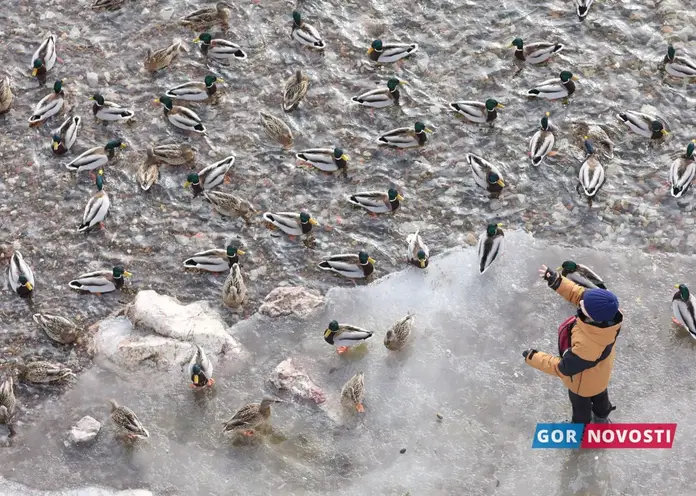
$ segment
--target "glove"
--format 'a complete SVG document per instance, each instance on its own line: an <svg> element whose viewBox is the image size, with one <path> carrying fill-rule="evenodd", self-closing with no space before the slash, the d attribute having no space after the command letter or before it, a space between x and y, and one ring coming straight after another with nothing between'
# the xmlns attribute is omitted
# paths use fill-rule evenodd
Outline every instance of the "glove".
<svg viewBox="0 0 696 496"><path fill-rule="evenodd" d="M545 271L542 276L543 280L547 281L549 287L555 286L554 285L560 277L560 276L557 272L552 269L547 267Z"/></svg>
<svg viewBox="0 0 696 496"><path fill-rule="evenodd" d="M533 356L533 355L538 351L534 349L530 349L523 351L523 353L522 354L526 361L527 360L531 360Z"/></svg>

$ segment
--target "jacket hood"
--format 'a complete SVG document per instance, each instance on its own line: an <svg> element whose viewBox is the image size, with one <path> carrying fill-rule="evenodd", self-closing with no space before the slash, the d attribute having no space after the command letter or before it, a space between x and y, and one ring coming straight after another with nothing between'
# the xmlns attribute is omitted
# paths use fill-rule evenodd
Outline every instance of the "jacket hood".
<svg viewBox="0 0 696 496"><path fill-rule="evenodd" d="M623 314L619 310L612 321L606 322L595 322L588 319L580 310L578 311L579 317L576 325L588 342L583 339L581 341L590 348L592 343L598 347L603 348L613 343L617 336L617 332L621 327L623 320Z"/></svg>

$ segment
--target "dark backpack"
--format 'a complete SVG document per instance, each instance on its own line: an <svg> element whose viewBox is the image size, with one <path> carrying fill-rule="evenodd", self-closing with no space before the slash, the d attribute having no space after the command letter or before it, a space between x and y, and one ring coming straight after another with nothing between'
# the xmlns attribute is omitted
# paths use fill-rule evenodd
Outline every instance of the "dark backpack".
<svg viewBox="0 0 696 496"><path fill-rule="evenodd" d="M559 355L562 356L567 350L571 348L571 331L577 320L577 316L571 316L564 321L558 328L558 337Z"/></svg>

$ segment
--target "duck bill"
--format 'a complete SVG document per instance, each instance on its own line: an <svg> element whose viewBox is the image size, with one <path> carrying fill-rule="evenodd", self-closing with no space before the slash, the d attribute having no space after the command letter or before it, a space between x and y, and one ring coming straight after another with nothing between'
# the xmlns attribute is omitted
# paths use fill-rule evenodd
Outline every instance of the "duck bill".
<svg viewBox="0 0 696 496"><path fill-rule="evenodd" d="M156 103L156 104L161 103L159 99L158 97L158 99L154 99L153 102Z"/></svg>
<svg viewBox="0 0 696 496"><path fill-rule="evenodd" d="M121 149L124 149L128 146L124 143L122 143L119 145Z"/></svg>
<svg viewBox="0 0 696 496"><path fill-rule="evenodd" d="M498 103L496 106L496 108L503 109L506 107L502 104Z"/></svg>
<svg viewBox="0 0 696 496"><path fill-rule="evenodd" d="M224 81L224 79L220 78L216 78L216 82L219 83L223 83Z"/></svg>
<svg viewBox="0 0 696 496"><path fill-rule="evenodd" d="M123 274L124 277L132 277L132 273L128 272L129 271L124 271Z"/></svg>
<svg viewBox="0 0 696 496"><path fill-rule="evenodd" d="M27 282L25 286L29 291L33 290L33 285L29 282Z"/></svg>
<svg viewBox="0 0 696 496"><path fill-rule="evenodd" d="M679 284L675 284L674 286L675 288L679 288Z"/></svg>
<svg viewBox="0 0 696 496"><path fill-rule="evenodd" d="M425 268L425 260L419 260L420 268Z"/></svg>
<svg viewBox="0 0 696 496"><path fill-rule="evenodd" d="M192 41L195 43L199 43L201 41L199 37L196 38Z"/></svg>
<svg viewBox="0 0 696 496"><path fill-rule="evenodd" d="M245 252L239 249L238 249L236 253L238 254L236 255L245 255Z"/></svg>
<svg viewBox="0 0 696 496"><path fill-rule="evenodd" d="M35 67L32 71L32 77L36 77L36 76L38 72L38 71Z"/></svg>
<svg viewBox="0 0 696 496"><path fill-rule="evenodd" d="M434 133L432 132L434 131L429 128L425 128L425 130L424 131L428 133Z"/></svg>
<svg viewBox="0 0 696 496"><path fill-rule="evenodd" d="M367 52L368 55L370 55L375 52L374 48L370 47Z"/></svg>
<svg viewBox="0 0 696 496"><path fill-rule="evenodd" d="M310 217L309 222L310 224L315 225L319 225L317 221L315 219L311 218Z"/></svg>
<svg viewBox="0 0 696 496"><path fill-rule="evenodd" d="M497 227L503 227L504 224L502 223L497 223L497 225L496 223Z"/></svg>
<svg viewBox="0 0 696 496"><path fill-rule="evenodd" d="M669 133L666 129L662 129L661 131L662 135L668 135Z"/></svg>
<svg viewBox="0 0 696 496"><path fill-rule="evenodd" d="M185 188L189 187L192 183L188 181L186 181L183 185L184 189Z"/></svg>
<svg viewBox="0 0 696 496"><path fill-rule="evenodd" d="M501 179L497 181L496 184L502 187L506 186L505 185L503 180Z"/></svg>
<svg viewBox="0 0 696 496"><path fill-rule="evenodd" d="M197 385L199 384L199 377L198 375L194 375L193 378L193 383Z"/></svg>
<svg viewBox="0 0 696 496"><path fill-rule="evenodd" d="M368 263L375 264L376 262L373 258L369 257L368 258Z"/></svg>
<svg viewBox="0 0 696 496"><path fill-rule="evenodd" d="M562 266L561 266L557 268L556 269L557 272L561 272L562 270Z"/></svg>
<svg viewBox="0 0 696 496"><path fill-rule="evenodd" d="M396 198L398 199L396 200L403 201L404 199L404 197L402 195L398 194L397 194Z"/></svg>
<svg viewBox="0 0 696 496"><path fill-rule="evenodd" d="M575 81L578 81L579 79L577 76L573 75L571 79Z"/></svg>
<svg viewBox="0 0 696 496"><path fill-rule="evenodd" d="M53 148L53 150L58 150L59 146L59 143L57 142L53 142L52 146Z"/></svg>
<svg viewBox="0 0 696 496"><path fill-rule="evenodd" d="M347 161L351 158L348 155L344 154L339 158L344 161Z"/></svg>

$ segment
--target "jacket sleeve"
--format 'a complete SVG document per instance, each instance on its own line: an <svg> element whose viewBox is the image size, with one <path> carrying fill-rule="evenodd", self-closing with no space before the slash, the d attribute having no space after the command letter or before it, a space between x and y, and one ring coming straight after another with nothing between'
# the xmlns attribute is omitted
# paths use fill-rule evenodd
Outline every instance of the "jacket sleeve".
<svg viewBox="0 0 696 496"><path fill-rule="evenodd" d="M535 352L531 359L527 358L525 361L531 366L548 374L559 377L575 375L595 365L595 362L582 359L570 349L564 353L563 357L556 357L544 352Z"/></svg>
<svg viewBox="0 0 696 496"><path fill-rule="evenodd" d="M585 288L573 282L562 276L559 276L556 281L549 286L573 305L578 306L581 300L585 290Z"/></svg>

